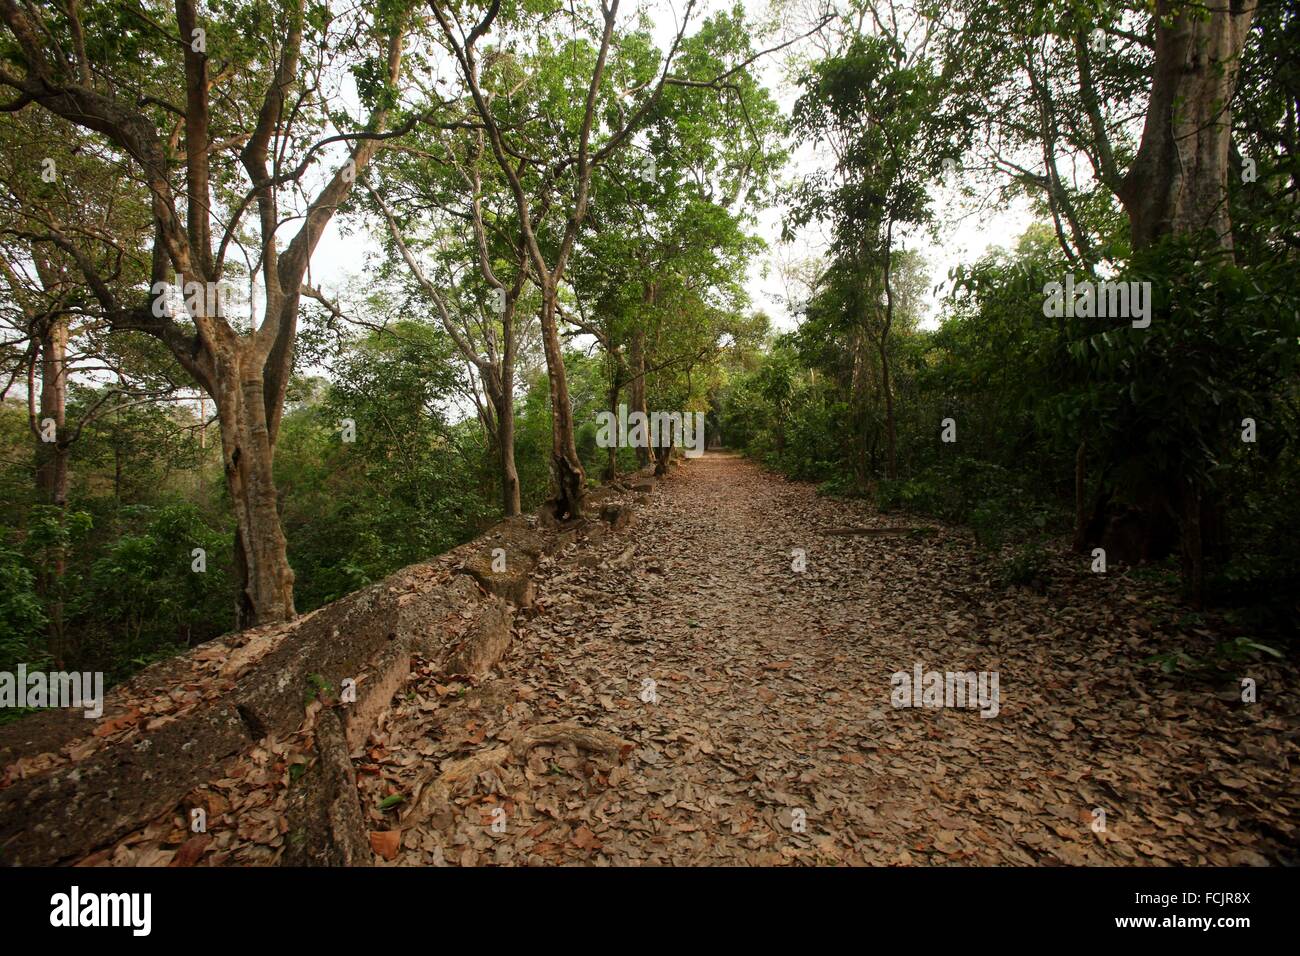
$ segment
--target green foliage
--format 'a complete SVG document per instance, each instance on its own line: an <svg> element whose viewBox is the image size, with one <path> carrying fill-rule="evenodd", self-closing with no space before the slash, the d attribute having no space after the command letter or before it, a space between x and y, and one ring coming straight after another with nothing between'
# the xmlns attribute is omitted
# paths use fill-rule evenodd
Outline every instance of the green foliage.
<svg viewBox="0 0 1300 956"><path fill-rule="evenodd" d="M1003 587L1022 587L1041 591L1045 590L1048 573L1047 554L1039 544L1030 544L1016 550L1012 555L1001 562L995 575L995 582Z"/></svg>
<svg viewBox="0 0 1300 956"><path fill-rule="evenodd" d="M30 564L21 553L4 543L12 534L6 529L0 528L0 670L12 671L17 663L27 663L37 666L44 662L46 654L43 644L43 631L46 625L44 605L36 586L36 575Z"/></svg>
<svg viewBox="0 0 1300 956"><path fill-rule="evenodd" d="M1048 318L1043 315L1043 287L1070 271L1049 229L1035 225L1010 252L997 250L954 273L954 285L939 329L901 333L891 347L899 438L899 479L887 479L879 453L879 392L855 414L853 383L861 372L845 362L852 332L826 319L835 309L826 296L812 302L801 330L775 344L728 384L722 411L725 429L745 451L793 476L818 480L830 492L872 487L880 509L909 511L967 525L990 552L1011 544L1070 536L1074 523L1075 468L1081 446L1086 495L1103 492L1116 502L1140 502L1153 489L1194 482L1221 502L1232 542L1224 560L1210 562L1208 596L1221 606L1235 607L1246 625L1263 633L1292 630L1300 614L1290 596L1300 571L1297 363L1300 359L1300 311L1289 261L1227 262L1186 241L1161 243L1118 265L1113 281L1150 282L1154 304L1149 328L1135 328L1128 319ZM1013 583L1038 577L1032 550L1017 556L1001 575ZM947 417L957 422L957 442L940 442L940 422ZM1242 442L1244 419L1255 421L1257 441Z"/></svg>
<svg viewBox="0 0 1300 956"><path fill-rule="evenodd" d="M495 513L489 453L479 430L468 423L452 421L452 397L465 386L448 338L429 324L404 321L349 345L341 354L334 382L317 394L304 390L303 399L285 418L276 461L277 485L286 496L284 523L295 573L298 609L308 610L348 594L407 565L449 549L475 534ZM355 424L355 441L343 442L343 420Z"/></svg>
<svg viewBox="0 0 1300 956"><path fill-rule="evenodd" d="M90 602L83 612L87 617L81 653L90 659L104 662L111 677L133 670L130 665L165 656L229 630L233 624L230 539L223 529L209 525L196 506L185 501L155 506L132 506L122 511L122 521L140 530L117 537L91 566L85 589ZM206 571L194 571L194 549L204 549Z"/></svg>

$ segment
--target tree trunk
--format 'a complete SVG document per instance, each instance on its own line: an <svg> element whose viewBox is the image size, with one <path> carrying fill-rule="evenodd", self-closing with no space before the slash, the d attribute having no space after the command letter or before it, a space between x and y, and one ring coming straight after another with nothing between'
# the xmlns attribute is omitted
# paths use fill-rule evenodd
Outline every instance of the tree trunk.
<svg viewBox="0 0 1300 956"><path fill-rule="evenodd" d="M40 339L41 361L41 381L38 429L43 432L46 420L54 421L54 441L46 441L38 434L36 442L36 482L39 502L60 509L59 521L63 522L66 512L69 474L68 466L69 448L65 432L68 377L66 363L68 324L66 316L49 318L44 325ZM66 555L61 543L38 574L37 587L42 597L47 617L47 646L56 667L64 668L73 649L69 647L64 617L63 582L66 571Z"/></svg>
<svg viewBox="0 0 1300 956"><path fill-rule="evenodd" d="M1197 609L1203 607L1205 592L1205 551L1202 533L1203 501L1199 485L1195 483L1183 489L1181 541L1183 590L1185 598Z"/></svg>
<svg viewBox="0 0 1300 956"><path fill-rule="evenodd" d="M242 369L243 348L227 361L216 363L217 393L216 402L221 428L225 474L236 520L235 559L239 588L236 605L236 628L242 629L295 617L293 597L294 574L287 559L287 543L282 530L273 475L273 446L268 426L261 368Z"/></svg>
<svg viewBox="0 0 1300 956"><path fill-rule="evenodd" d="M548 370L548 379L552 418L552 467L556 484L556 493L553 504L555 518L559 520L580 517L585 489L585 474L576 449L573 415L557 325L556 312L558 289L553 280L542 287L541 331Z"/></svg>
<svg viewBox="0 0 1300 956"><path fill-rule="evenodd" d="M850 351L852 362L849 377L850 408L852 428L849 442L856 486L861 489L867 487L874 469L874 442L870 433L866 394L867 380L865 335L860 327L851 331Z"/></svg>
<svg viewBox="0 0 1300 956"><path fill-rule="evenodd" d="M884 286L886 301L884 322L879 342L882 376L882 388L885 404L886 421L887 475L890 480L897 479L896 450L896 432L888 353L888 341L892 326L893 312L892 271L892 220L887 229L884 272Z"/></svg>
<svg viewBox="0 0 1300 956"><path fill-rule="evenodd" d="M1232 241L1227 189L1232 101L1242 52L1256 4L1253 0L1228 0L1207 6L1176 0L1157 0L1152 88L1139 150L1118 194L1130 218L1134 246L1141 249L1167 234L1195 234L1209 229L1220 248L1231 251Z"/></svg>
<svg viewBox="0 0 1300 956"><path fill-rule="evenodd" d="M1208 234L1215 246L1231 258L1233 244L1228 196L1230 156L1231 109L1241 57L1256 4L1255 0L1229 0L1208 6L1177 0L1157 0L1152 86L1139 150L1117 193L1129 216L1134 248L1144 248L1170 235L1195 237ZM1204 599L1205 549L1203 514L1217 511L1216 503L1204 501L1204 490L1198 486L1188 488L1181 474L1154 476L1163 500L1176 502L1183 559L1183 582L1186 595L1198 606ZM1163 549L1157 546L1161 516L1148 507L1141 516L1142 551L1149 556L1158 556ZM1212 536L1222 530L1212 525Z"/></svg>
<svg viewBox="0 0 1300 956"><path fill-rule="evenodd" d="M608 398L610 412L616 422L618 418L618 405L621 388L621 378L616 357L613 361L614 366L611 376L610 388ZM606 481L613 481L618 476L618 444L617 439L609 445L607 452L607 464L604 476Z"/></svg>
<svg viewBox="0 0 1300 956"><path fill-rule="evenodd" d="M665 445L658 445L654 446L655 468L654 473L656 477L661 477L667 474L670 461L674 447L675 437L670 432L670 437L669 444Z"/></svg>
<svg viewBox="0 0 1300 956"><path fill-rule="evenodd" d="M501 475L503 512L507 517L516 516L521 513L521 500L519 479L515 459L515 423L513 403L513 385L508 385L496 401L497 421L498 451Z"/></svg>
<svg viewBox="0 0 1300 956"><path fill-rule="evenodd" d="M639 329L633 334L629 348L629 361L631 368L631 379L628 384L628 393L630 412L640 412L647 416L646 398L645 333ZM640 468L645 468L650 462L650 449L644 446L635 448Z"/></svg>
<svg viewBox="0 0 1300 956"><path fill-rule="evenodd" d="M69 447L65 436L67 384L66 356L68 340L68 328L66 316L52 319L46 324L40 341L41 357L41 380L39 426L49 419L55 423L55 441L47 442L38 437L36 447L37 475L37 490L42 503L62 507L66 505L69 475L68 468Z"/></svg>
<svg viewBox="0 0 1300 956"><path fill-rule="evenodd" d="M1086 455L1087 447L1086 440L1081 440L1076 450L1074 475L1075 495L1075 526L1072 547L1077 552L1082 553L1087 550L1088 540L1089 510L1087 502L1086 477Z"/></svg>

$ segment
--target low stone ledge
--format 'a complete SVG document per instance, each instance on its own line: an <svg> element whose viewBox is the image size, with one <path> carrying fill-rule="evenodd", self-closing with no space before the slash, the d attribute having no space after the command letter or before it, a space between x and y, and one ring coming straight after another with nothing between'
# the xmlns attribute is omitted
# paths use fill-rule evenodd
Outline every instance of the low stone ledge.
<svg viewBox="0 0 1300 956"><path fill-rule="evenodd" d="M352 866L373 864L373 856L358 796L356 778L344 729L344 723L333 709L319 713L314 735L315 760L298 781L292 785L287 811L288 835L281 865L292 866Z"/></svg>
<svg viewBox="0 0 1300 956"><path fill-rule="evenodd" d="M294 636L262 659L236 690L235 703L254 737L288 733L301 726L305 705L321 686L338 689L345 678L357 679L369 661L391 641L404 641L432 625L438 616L442 593L425 567L418 564L402 570L380 582L328 605L297 628Z"/></svg>
<svg viewBox="0 0 1300 956"><path fill-rule="evenodd" d="M614 502L608 502L601 507L600 514L601 519L608 525L611 531L620 531L627 527L631 518L631 508L627 505Z"/></svg>
<svg viewBox="0 0 1300 956"><path fill-rule="evenodd" d="M406 683L410 676L411 648L413 641L405 639L393 639L382 647L357 680L355 702L345 705L340 716L349 752L357 750L365 743L380 716L388 707L393 697Z"/></svg>
<svg viewBox="0 0 1300 956"><path fill-rule="evenodd" d="M511 630L514 614L509 605L498 597L489 596L478 609L472 623L464 637L449 650L442 668L445 673L481 677L487 674L506 652L511 641Z"/></svg>
<svg viewBox="0 0 1300 956"><path fill-rule="evenodd" d="M0 792L0 862L9 865L49 865L73 859L117 839L175 805L201 780L213 774L227 758L237 755L254 742L231 700L219 700L189 713L145 735L104 747L85 759L18 782Z"/></svg>

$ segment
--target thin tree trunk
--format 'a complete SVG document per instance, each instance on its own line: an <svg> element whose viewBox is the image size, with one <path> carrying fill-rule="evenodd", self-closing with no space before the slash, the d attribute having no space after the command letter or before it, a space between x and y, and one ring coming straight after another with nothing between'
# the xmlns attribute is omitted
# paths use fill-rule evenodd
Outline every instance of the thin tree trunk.
<svg viewBox="0 0 1300 956"><path fill-rule="evenodd" d="M556 311L558 291L554 281L547 281L542 288L541 330L548 371L548 379L552 418L552 467L556 485L556 495L554 501L554 517L559 520L580 517L585 493L585 473L576 450L573 416L557 325Z"/></svg>
<svg viewBox="0 0 1300 956"><path fill-rule="evenodd" d="M628 384L628 393L630 412L640 412L644 415L648 414L646 402L646 391L645 334L643 330L637 329L632 336L629 348L629 361L631 368L631 379ZM650 462L650 451L648 447L637 447L636 452L639 466L644 469ZM648 289L646 301L652 302L652 294Z"/></svg>
<svg viewBox="0 0 1300 956"><path fill-rule="evenodd" d="M523 283L521 278L513 287L514 296L508 302L506 311L502 318L502 330L503 348L499 369L498 437L504 514L509 517L521 514L521 491L515 456L515 420L514 397L515 380L516 326L515 318ZM526 271L521 268L521 276Z"/></svg>
<svg viewBox="0 0 1300 956"><path fill-rule="evenodd" d="M37 469L37 488L42 503L62 507L66 505L69 475L68 468L69 447L65 435L67 384L66 358L68 339L68 327L66 317L53 318L46 324L41 337L41 382L39 424L43 429L45 421L52 420L55 424L55 441L47 442L38 437L36 447Z"/></svg>
<svg viewBox="0 0 1300 956"><path fill-rule="evenodd" d="M44 325L40 341L41 359L41 384L38 428L44 434L46 420L54 422L54 441L47 441L39 434L36 441L36 479L38 498L42 503L59 509L59 523L65 522L69 474L68 466L69 448L65 432L66 419L68 326L66 316L49 318ZM64 668L71 650L67 637L62 591L67 561L61 541L47 565L40 570L37 583L47 615L47 646L57 668Z"/></svg>
<svg viewBox="0 0 1300 956"><path fill-rule="evenodd" d="M862 328L854 328L851 333L851 347L852 362L849 378L849 391L851 398L852 430L849 444L852 450L852 465L858 489L867 487L871 473L874 469L873 445L869 436L869 419L865 394L867 385L865 336Z"/></svg>
<svg viewBox="0 0 1300 956"><path fill-rule="evenodd" d="M519 478L515 460L515 421L513 403L513 388L511 386L504 389L502 394L497 397L497 431L503 510L506 516L518 516L521 512L521 499Z"/></svg>
<svg viewBox="0 0 1300 956"><path fill-rule="evenodd" d="M1086 461L1087 445L1086 440L1080 440L1076 451L1074 475L1075 493L1075 525L1073 541L1074 550L1081 553L1087 550L1089 517L1086 483Z"/></svg>
<svg viewBox="0 0 1300 956"><path fill-rule="evenodd" d="M885 402L887 454L887 475L890 480L897 479L896 450L896 432L888 353L888 342L893 319L892 266L892 219L887 226L885 251L884 284L886 301L885 318L879 344L882 374L882 388Z"/></svg>
<svg viewBox="0 0 1300 956"><path fill-rule="evenodd" d="M1202 536L1202 521L1203 503L1199 482L1183 490L1183 522L1181 538L1183 565L1183 587L1185 596L1193 606L1199 609L1203 606L1205 593L1205 551Z"/></svg>
<svg viewBox="0 0 1300 956"><path fill-rule="evenodd" d="M622 384L620 370L620 358L615 351L611 356L612 369L610 387L608 395L609 409L613 419L617 422L619 398ZM606 481L613 481L618 475L618 445L616 440L610 444L607 453L607 463L604 477Z"/></svg>

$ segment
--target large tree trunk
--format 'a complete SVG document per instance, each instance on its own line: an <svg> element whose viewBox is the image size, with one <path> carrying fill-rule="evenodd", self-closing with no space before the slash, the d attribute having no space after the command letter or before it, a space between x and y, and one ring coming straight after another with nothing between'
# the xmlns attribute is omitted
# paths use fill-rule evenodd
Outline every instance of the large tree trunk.
<svg viewBox="0 0 1300 956"><path fill-rule="evenodd" d="M1230 259L1232 239L1229 203L1231 109L1241 57L1256 4L1255 0L1218 0L1209 6L1178 0L1157 0L1152 85L1141 142L1133 164L1116 192L1130 218L1134 248L1151 246L1166 236L1207 236ZM1221 552L1219 523L1206 527L1203 515L1220 511L1216 502L1205 499L1205 491L1178 474L1150 476L1159 489L1153 500L1166 503L1162 509L1145 502L1135 519L1142 556L1155 559L1169 552L1161 528L1171 507L1177 516L1183 561L1183 584L1188 597L1198 606L1203 602L1206 550ZM1106 526L1109 538L1115 521Z"/></svg>
<svg viewBox="0 0 1300 956"><path fill-rule="evenodd" d="M235 558L239 588L236 605L236 627L241 629L295 617L293 596L294 575L287 558L287 543L282 530L273 475L273 446L268 424L261 368L242 369L245 349L239 349L229 361L217 363L217 390L216 401L221 428L225 473L236 519Z"/></svg>
<svg viewBox="0 0 1300 956"><path fill-rule="evenodd" d="M654 446L655 467L654 474L658 477L662 477L667 474L675 443L675 436L670 431L670 435L668 445L658 445Z"/></svg>
<svg viewBox="0 0 1300 956"><path fill-rule="evenodd" d="M1223 250L1232 250L1228 189L1231 110L1241 55L1256 5L1255 0L1219 0L1207 6L1179 0L1157 0L1155 52L1151 92L1140 147L1118 194L1130 217L1134 247L1141 248L1168 234L1194 234L1209 230Z"/></svg>
<svg viewBox="0 0 1300 956"><path fill-rule="evenodd" d="M553 504L555 518L559 520L580 517L585 489L585 474L576 449L573 415L557 325L556 310L558 291L553 280L542 287L541 331L548 370L549 393L552 417L552 467L556 485L556 493Z"/></svg>

